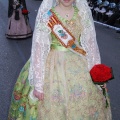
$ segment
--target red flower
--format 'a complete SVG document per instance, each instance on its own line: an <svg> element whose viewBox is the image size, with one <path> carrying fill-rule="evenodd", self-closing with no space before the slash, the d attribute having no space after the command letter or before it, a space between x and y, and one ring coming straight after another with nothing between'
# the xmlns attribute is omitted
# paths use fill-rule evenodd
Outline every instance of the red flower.
<svg viewBox="0 0 120 120"><path fill-rule="evenodd" d="M16 94L18 93L14 92L14 99L16 100L20 100L21 98L21 94Z"/></svg>
<svg viewBox="0 0 120 120"><path fill-rule="evenodd" d="M94 83L98 84L102 84L108 81L113 78L112 71L113 70L109 67L103 64L98 64L94 66L90 71L91 76Z"/></svg>
<svg viewBox="0 0 120 120"><path fill-rule="evenodd" d="M26 15L30 12L26 9L23 9L22 12L22 14Z"/></svg>

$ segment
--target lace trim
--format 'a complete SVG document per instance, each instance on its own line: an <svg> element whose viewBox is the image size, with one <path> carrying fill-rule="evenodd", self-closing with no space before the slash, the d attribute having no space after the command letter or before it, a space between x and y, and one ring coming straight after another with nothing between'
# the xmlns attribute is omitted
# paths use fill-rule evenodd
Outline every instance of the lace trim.
<svg viewBox="0 0 120 120"><path fill-rule="evenodd" d="M36 20L35 28L33 36L32 48L30 62L30 67L28 79L29 79L30 85L33 85L37 91L42 92L43 92L44 79L45 69L45 64L47 56L50 50L50 44L51 40L50 35L51 31L50 30L47 26L47 21L48 23L49 18L46 13L54 6L56 5L56 1L54 0L43 0L43 1L40 7L37 15ZM81 18L82 22L83 30L81 34L80 40L82 46L87 53L87 58L89 71L95 64L100 63L100 57L98 48L96 40L96 36L94 26L92 17L91 12L89 8L86 0L81 0L79 1L77 0L77 4L76 5L79 10L79 14Z"/></svg>

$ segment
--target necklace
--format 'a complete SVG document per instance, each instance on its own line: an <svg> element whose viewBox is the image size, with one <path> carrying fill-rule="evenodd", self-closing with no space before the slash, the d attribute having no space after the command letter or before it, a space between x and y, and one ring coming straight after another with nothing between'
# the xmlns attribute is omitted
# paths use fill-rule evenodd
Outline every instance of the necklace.
<svg viewBox="0 0 120 120"><path fill-rule="evenodd" d="M69 14L64 15L68 18L69 16Z"/></svg>
<svg viewBox="0 0 120 120"><path fill-rule="evenodd" d="M73 11L74 10L73 7L69 7L71 8L65 10L59 5L60 10L63 10L61 11L64 15L66 19L67 17L67 20L70 16L70 15ZM63 11L65 12L62 12Z"/></svg>

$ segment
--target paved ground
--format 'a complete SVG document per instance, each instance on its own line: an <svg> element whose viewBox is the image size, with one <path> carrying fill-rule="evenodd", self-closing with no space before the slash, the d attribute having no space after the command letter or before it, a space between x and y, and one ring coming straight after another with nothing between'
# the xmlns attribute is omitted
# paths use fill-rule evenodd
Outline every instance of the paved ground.
<svg viewBox="0 0 120 120"><path fill-rule="evenodd" d="M31 38L23 40L9 40L5 38L5 33L7 25L7 8L8 4L6 0L2 0L1 2L0 0L0 120L7 120L7 116L12 90L17 78L20 71L23 66L29 58L31 49L31 43L32 39ZM108 85L111 102L112 112L113 116L113 120L120 120L120 102L119 104L120 98L120 72L120 34L116 33L115 31L97 24L96 25L97 39L101 54L102 62L103 63L113 67L115 79L111 81ZM38 8L41 2L42 1L32 0L28 0L27 3L28 9L30 12L29 16L32 29L34 28L34 24L37 11Z"/></svg>

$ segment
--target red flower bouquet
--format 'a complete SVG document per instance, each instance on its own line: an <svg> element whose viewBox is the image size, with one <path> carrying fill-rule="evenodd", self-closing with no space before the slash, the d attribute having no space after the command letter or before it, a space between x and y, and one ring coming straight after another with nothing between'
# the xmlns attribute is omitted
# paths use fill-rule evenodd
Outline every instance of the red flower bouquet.
<svg viewBox="0 0 120 120"><path fill-rule="evenodd" d="M27 9L23 9L22 12L23 15L28 15L29 11Z"/></svg>
<svg viewBox="0 0 120 120"><path fill-rule="evenodd" d="M103 64L98 64L94 66L90 71L91 76L94 83L97 84L103 84L107 82L112 79L113 79L113 77L112 68L109 67Z"/></svg>
<svg viewBox="0 0 120 120"><path fill-rule="evenodd" d="M106 107L110 106L109 105L109 103L106 96L107 96L107 90L105 86L104 85L106 84L103 84L114 78L113 75L112 70L113 69L103 64L98 64L96 65L90 70L90 74L92 78L92 81L96 84L100 85L100 87L101 87L103 91L103 95L105 96L106 102Z"/></svg>

